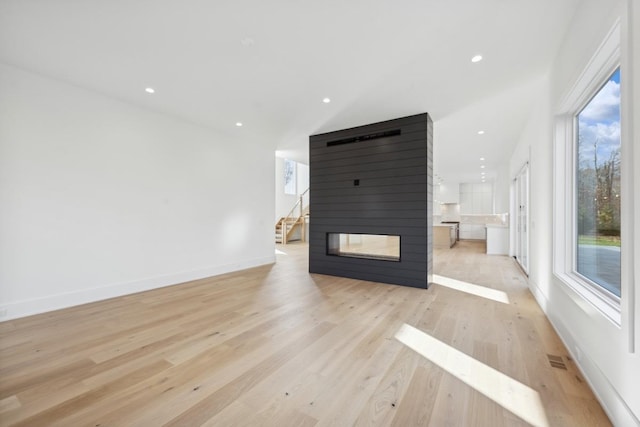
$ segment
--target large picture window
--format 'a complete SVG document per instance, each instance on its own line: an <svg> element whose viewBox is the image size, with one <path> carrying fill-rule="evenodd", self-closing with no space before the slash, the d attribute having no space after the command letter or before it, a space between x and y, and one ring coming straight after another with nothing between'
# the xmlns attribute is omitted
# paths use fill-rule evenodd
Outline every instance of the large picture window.
<svg viewBox="0 0 640 427"><path fill-rule="evenodd" d="M576 117L577 131L575 136L576 156L576 206L575 211L577 228L576 245L576 271L590 281L618 297L621 297L620 210L620 185L621 181L620 160L621 139L620 134L620 72L618 68Z"/></svg>
<svg viewBox="0 0 640 427"><path fill-rule="evenodd" d="M625 277L627 270L624 248L626 243L621 240L628 220L624 208L626 169L625 142L620 133L625 125L621 120L621 88L624 89L624 69L620 70L620 26L619 21L611 30L575 82L571 84L558 106L555 126L554 157L553 269L555 277L572 291L570 295L583 298L619 327L622 323L622 303L626 296Z"/></svg>

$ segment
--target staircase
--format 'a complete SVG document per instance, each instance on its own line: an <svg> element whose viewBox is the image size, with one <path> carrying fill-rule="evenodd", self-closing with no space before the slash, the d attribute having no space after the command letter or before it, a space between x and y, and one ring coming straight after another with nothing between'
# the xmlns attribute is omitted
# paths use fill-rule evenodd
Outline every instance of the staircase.
<svg viewBox="0 0 640 427"><path fill-rule="evenodd" d="M283 243L285 244L292 239L291 238L294 233L298 228L303 229L305 222L305 217L291 218L286 218L282 217L276 224L275 229L275 239L276 243ZM285 237L286 232L286 239Z"/></svg>
<svg viewBox="0 0 640 427"><path fill-rule="evenodd" d="M304 241L306 240L305 231L305 225L309 216L308 195L309 188L299 196L298 200L286 217L282 217L275 223L275 242L281 244L287 244L294 236L298 230L300 233L300 240ZM305 207L305 200L307 201L307 205Z"/></svg>

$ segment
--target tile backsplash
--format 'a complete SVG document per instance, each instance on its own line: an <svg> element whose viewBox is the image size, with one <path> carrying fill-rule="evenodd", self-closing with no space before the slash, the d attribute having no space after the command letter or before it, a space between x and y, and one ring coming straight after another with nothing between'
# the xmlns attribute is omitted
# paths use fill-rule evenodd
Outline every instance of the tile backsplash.
<svg viewBox="0 0 640 427"><path fill-rule="evenodd" d="M473 214L461 215L460 223L479 224L493 224L508 225L508 213L504 213L502 214Z"/></svg>
<svg viewBox="0 0 640 427"><path fill-rule="evenodd" d="M509 213L497 214L468 214L453 216L455 215L448 215L444 216L444 211L442 215L434 215L434 224L443 221L459 221L464 224L493 224L508 225L509 219Z"/></svg>
<svg viewBox="0 0 640 427"><path fill-rule="evenodd" d="M460 221L460 205L456 203L448 203L446 204L441 204L441 215L442 221Z"/></svg>

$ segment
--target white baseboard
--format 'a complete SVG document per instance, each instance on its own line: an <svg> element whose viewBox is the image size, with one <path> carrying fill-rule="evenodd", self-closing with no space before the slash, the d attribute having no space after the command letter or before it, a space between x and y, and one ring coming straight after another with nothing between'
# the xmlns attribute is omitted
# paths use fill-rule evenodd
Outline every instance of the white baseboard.
<svg viewBox="0 0 640 427"><path fill-rule="evenodd" d="M85 289L73 292L53 295L0 305L0 321L5 321L65 308L145 291L178 284L236 271L273 263L275 262L275 254L267 257L257 258L219 266L213 266L202 269L159 276L128 282L114 284L96 288Z"/></svg>
<svg viewBox="0 0 640 427"><path fill-rule="evenodd" d="M549 302L545 295L533 281L529 280L529 288L539 305L545 313L555 331L558 335L601 405L614 426L640 426L640 421L633 413L624 400L620 395L597 365L586 352L577 350L580 346L562 320L558 317L551 315L548 310ZM580 354L576 354L576 351L580 351Z"/></svg>

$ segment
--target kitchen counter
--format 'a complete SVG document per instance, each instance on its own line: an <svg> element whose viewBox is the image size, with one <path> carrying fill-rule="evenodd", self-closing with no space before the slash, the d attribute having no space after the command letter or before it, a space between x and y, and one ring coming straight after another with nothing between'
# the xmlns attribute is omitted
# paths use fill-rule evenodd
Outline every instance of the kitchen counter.
<svg viewBox="0 0 640 427"><path fill-rule="evenodd" d="M456 242L456 224L445 224L440 223L436 224L433 224L433 248L443 248L447 249L452 247Z"/></svg>
<svg viewBox="0 0 640 427"><path fill-rule="evenodd" d="M486 254L508 255L509 251L509 229L508 225L498 224L486 224Z"/></svg>

